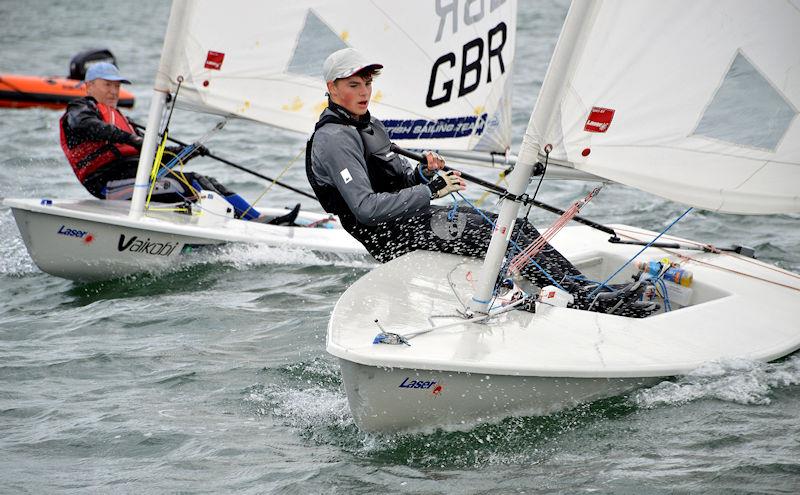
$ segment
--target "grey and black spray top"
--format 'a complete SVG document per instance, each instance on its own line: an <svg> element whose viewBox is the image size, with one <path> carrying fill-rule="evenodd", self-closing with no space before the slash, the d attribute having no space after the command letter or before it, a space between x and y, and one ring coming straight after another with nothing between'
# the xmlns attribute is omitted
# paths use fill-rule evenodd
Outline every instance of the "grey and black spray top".
<svg viewBox="0 0 800 495"><path fill-rule="evenodd" d="M390 150L390 141L382 123L368 114L361 120L352 119L339 105L329 102L329 107L322 113L315 132L309 141L306 153L306 170L310 182L325 210L339 216L344 227L351 232L354 226L372 226L409 216L430 205L430 190L422 181L418 172L401 157Z"/></svg>

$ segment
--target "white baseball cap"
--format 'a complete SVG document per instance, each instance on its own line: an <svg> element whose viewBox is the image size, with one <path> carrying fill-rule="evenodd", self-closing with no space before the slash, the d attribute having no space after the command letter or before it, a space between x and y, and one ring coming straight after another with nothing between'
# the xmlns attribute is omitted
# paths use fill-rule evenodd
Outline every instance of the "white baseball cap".
<svg viewBox="0 0 800 495"><path fill-rule="evenodd" d="M359 52L352 48L345 48L332 53L325 60L323 66L323 74L326 81L333 81L337 79L349 77L367 68L381 69L384 65L377 63L371 62L367 59Z"/></svg>

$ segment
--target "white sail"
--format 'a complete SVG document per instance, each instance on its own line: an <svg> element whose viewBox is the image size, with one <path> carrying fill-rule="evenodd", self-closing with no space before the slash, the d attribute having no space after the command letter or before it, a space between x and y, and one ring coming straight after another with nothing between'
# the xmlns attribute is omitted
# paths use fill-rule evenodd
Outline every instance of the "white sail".
<svg viewBox="0 0 800 495"><path fill-rule="evenodd" d="M800 212L800 49L800 4L795 1L717 1L667 2L652 0L610 0L587 2L581 0L575 3L589 11L574 50L555 55L548 72L561 65L566 78L546 78L537 106L552 104L547 118L531 126L520 156L550 144L555 147L551 156L584 171L677 201L709 210L748 214ZM540 101L544 94L558 95L555 102Z"/></svg>
<svg viewBox="0 0 800 495"><path fill-rule="evenodd" d="M516 0L494 0L439 2L416 2L413 9L406 2L357 0L342 2L315 0L279 2L176 0L170 22L156 89L174 92L181 77L178 103L205 112L237 116L309 134L327 102L321 64L330 52L350 46L385 66L375 85L370 112L385 123L393 140L401 145L434 149L505 151L511 142L511 76L515 47Z"/></svg>

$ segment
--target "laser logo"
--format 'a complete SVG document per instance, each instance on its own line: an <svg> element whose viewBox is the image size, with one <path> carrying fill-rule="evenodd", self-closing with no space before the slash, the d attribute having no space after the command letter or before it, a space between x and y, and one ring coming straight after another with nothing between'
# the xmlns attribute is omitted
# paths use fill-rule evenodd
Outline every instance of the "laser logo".
<svg viewBox="0 0 800 495"><path fill-rule="evenodd" d="M65 225L61 225L56 234L61 235L67 237L75 238L83 240L84 243L88 244L94 241L94 235L87 231L82 230L69 227Z"/></svg>

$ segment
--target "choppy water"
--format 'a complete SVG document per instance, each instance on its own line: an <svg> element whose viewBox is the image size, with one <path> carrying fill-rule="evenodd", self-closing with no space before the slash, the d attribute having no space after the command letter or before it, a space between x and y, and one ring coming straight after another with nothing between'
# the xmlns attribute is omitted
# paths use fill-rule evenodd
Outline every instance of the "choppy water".
<svg viewBox="0 0 800 495"><path fill-rule="evenodd" d="M335 361L323 351L327 316L343 290L371 267L361 262L331 262L309 253L239 247L199 260L175 273L96 284L76 284L41 273L30 260L8 209L1 209L0 226L0 493L96 492L301 493L800 493L800 357L795 355L770 365L743 361L712 363L683 378L550 417L513 418L465 432L383 436L361 434L353 424ZM136 84L132 88L139 101L131 114L144 121L168 9L166 2L3 0L0 4L0 72L62 75L73 53L94 46L109 46ZM57 141L56 110L0 111L0 196L85 196L62 156ZM719 244L735 242L755 247L760 258L800 273L800 217L742 217L695 212L674 228L675 234ZM566 10L563 0L521 3L515 93L515 130L521 136ZM214 152L270 174L280 170L303 148L303 137L235 121L209 144ZM621 222L660 230L683 211L683 207L619 186L607 187L585 215L603 222ZM235 171L199 161L192 165L253 198L265 186ZM210 120L187 113L173 119L173 134L190 140L204 133ZM562 206L585 192L585 185L547 185L540 197ZM268 196L273 205L294 204L296 197L274 190ZM302 166L292 168L286 182L305 185ZM535 212L534 218L549 222L551 218Z"/></svg>

